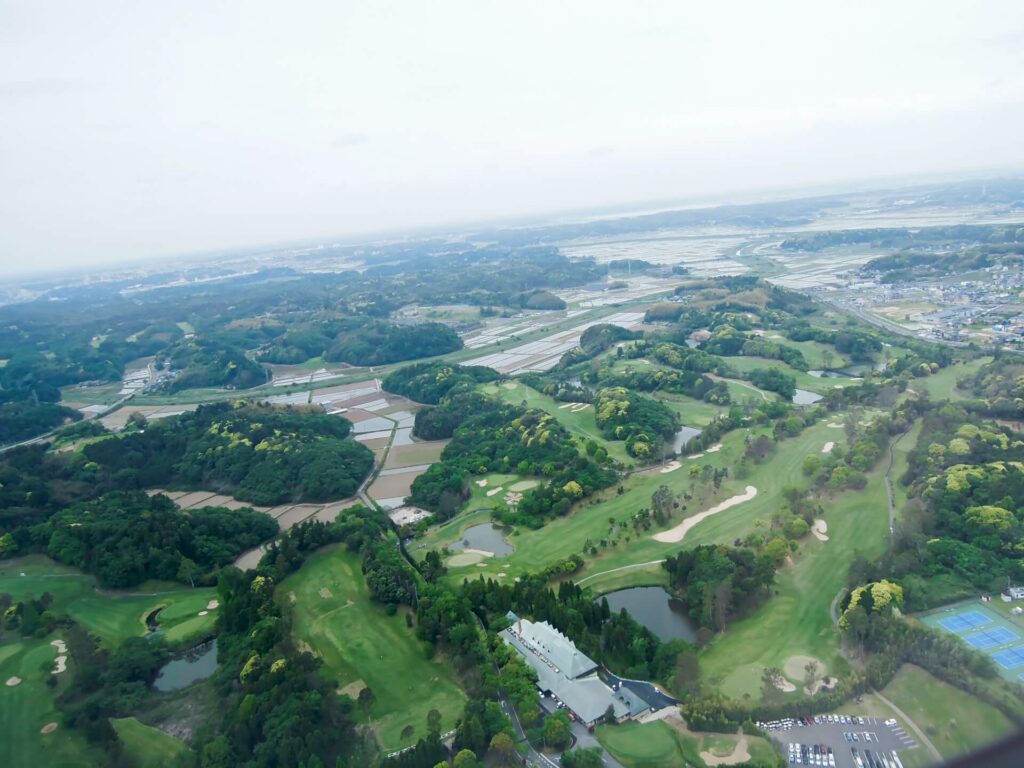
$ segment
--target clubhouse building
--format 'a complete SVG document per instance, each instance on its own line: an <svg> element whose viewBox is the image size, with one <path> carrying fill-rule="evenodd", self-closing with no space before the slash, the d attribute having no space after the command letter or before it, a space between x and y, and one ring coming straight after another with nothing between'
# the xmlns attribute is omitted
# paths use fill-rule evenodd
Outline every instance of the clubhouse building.
<svg viewBox="0 0 1024 768"><path fill-rule="evenodd" d="M512 622L511 626L500 633L505 643L516 649L524 659L537 673L537 684L542 694L551 695L559 703L563 705L583 724L589 726L603 719L610 706L617 721L634 718L653 710L657 707L626 682L620 681L609 685L597 675L598 664L576 648L573 642L547 622L531 622L510 612L506 615Z"/></svg>

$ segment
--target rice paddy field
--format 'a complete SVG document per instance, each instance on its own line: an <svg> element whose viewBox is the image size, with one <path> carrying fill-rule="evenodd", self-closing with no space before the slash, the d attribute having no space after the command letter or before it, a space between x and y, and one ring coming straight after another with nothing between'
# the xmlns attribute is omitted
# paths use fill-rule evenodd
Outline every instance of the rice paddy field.
<svg viewBox="0 0 1024 768"><path fill-rule="evenodd" d="M321 658L324 664L322 673L337 684L339 690L355 699L362 687L369 687L375 698L368 713L357 712L374 730L384 753L411 745L426 732L426 713L435 708L442 713L442 731L452 728L464 705L465 696L447 662L426 658L427 648L407 625L403 613L388 616L384 607L371 601L358 557L342 547L328 547L310 556L299 571L286 579L278 587L278 598L293 611L294 619L293 634L302 645ZM411 735L402 735L410 727Z"/></svg>

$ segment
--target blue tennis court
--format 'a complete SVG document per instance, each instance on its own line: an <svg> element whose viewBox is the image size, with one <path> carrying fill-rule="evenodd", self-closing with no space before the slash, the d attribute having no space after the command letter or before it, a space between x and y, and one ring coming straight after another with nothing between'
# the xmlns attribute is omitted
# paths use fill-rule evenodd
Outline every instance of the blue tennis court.
<svg viewBox="0 0 1024 768"><path fill-rule="evenodd" d="M976 611L972 611L943 619L938 622L942 627L951 632L957 633L983 626L992 622L990 618Z"/></svg>
<svg viewBox="0 0 1024 768"><path fill-rule="evenodd" d="M991 656L999 665L1006 669L1014 669L1024 665L1024 647L1017 647L995 653Z"/></svg>
<svg viewBox="0 0 1024 768"><path fill-rule="evenodd" d="M964 640L976 649L983 650L1006 644L1018 639L1017 635L1005 627L997 626L965 637Z"/></svg>

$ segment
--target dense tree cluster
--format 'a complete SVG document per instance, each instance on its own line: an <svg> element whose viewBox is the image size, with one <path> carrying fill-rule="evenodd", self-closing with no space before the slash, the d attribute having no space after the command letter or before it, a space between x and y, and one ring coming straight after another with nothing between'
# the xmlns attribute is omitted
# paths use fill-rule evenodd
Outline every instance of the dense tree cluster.
<svg viewBox="0 0 1024 768"><path fill-rule="evenodd" d="M678 415L664 403L636 393L624 387L606 387L596 391L594 403L596 424L606 438L626 441L626 449L632 455L641 459L649 459L657 455L657 446L673 435L681 427Z"/></svg>
<svg viewBox="0 0 1024 768"><path fill-rule="evenodd" d="M373 366L438 355L462 349L463 343L458 334L446 324L432 322L413 325L396 325L383 322L369 322L339 333L324 354L324 360L345 362L361 366Z"/></svg>
<svg viewBox="0 0 1024 768"><path fill-rule="evenodd" d="M136 491L111 493L92 501L74 504L30 531L30 541L45 549L54 559L95 575L104 587L130 587L149 579L195 581L212 570L232 562L240 553L265 541L277 533L278 525L270 516L250 510L230 510L212 507L181 511L165 496Z"/></svg>
<svg viewBox="0 0 1024 768"><path fill-rule="evenodd" d="M702 625L718 631L725 629L728 622L759 605L768 595L779 563L770 551L758 552L746 547L730 547L722 545L702 545L666 559L663 566L669 573L672 586L683 596L692 617Z"/></svg>
<svg viewBox="0 0 1024 768"><path fill-rule="evenodd" d="M214 339L194 337L184 339L168 348L157 362L157 367L178 371L178 375L166 384L166 390L173 392L198 387L224 387L230 389L247 389L267 383L269 376L268 370L248 358L241 349Z"/></svg>
<svg viewBox="0 0 1024 768"><path fill-rule="evenodd" d="M514 518L520 523L540 525L545 518L566 514L573 503L596 490L614 483L614 473L580 454L571 436L552 416L542 411L504 404L475 395L453 402L445 400L435 411L451 412L459 424L450 443L445 447L439 463L433 465L413 482L410 502L432 510L443 519L453 515L467 496L470 476L491 472L514 473L545 478L546 483L525 493ZM475 413L466 409L476 406Z"/></svg>
<svg viewBox="0 0 1024 768"><path fill-rule="evenodd" d="M317 411L263 405L218 403L199 407L195 412L148 425L145 430L131 433L120 439L95 442L84 449L85 456L96 465L97 473L117 476L120 486L143 488L161 485L191 489L204 488L228 493L254 504L273 505L288 501L324 501L352 496L372 466L372 453L360 443L346 439L352 427L346 420Z"/></svg>
<svg viewBox="0 0 1024 768"><path fill-rule="evenodd" d="M436 405L456 387L471 387L478 383L496 381L500 375L492 369L482 366L463 366L439 361L415 364L403 367L389 374L382 383L385 390L402 395L417 402Z"/></svg>

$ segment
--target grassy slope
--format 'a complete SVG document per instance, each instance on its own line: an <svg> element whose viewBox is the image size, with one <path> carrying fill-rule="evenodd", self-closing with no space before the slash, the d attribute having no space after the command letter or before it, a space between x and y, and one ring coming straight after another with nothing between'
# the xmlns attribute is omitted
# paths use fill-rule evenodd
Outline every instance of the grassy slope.
<svg viewBox="0 0 1024 768"><path fill-rule="evenodd" d="M957 399L959 394L956 388L956 381L965 376L974 373L985 364L991 361L991 357L982 357L968 362L958 363L941 370L935 374L922 379L916 379L909 386L918 391L927 390L933 400Z"/></svg>
<svg viewBox="0 0 1024 768"><path fill-rule="evenodd" d="M159 619L169 641L176 643L211 632L217 613L211 610L205 618L197 615L216 594L211 588L190 589L174 584L143 584L129 592L96 592L92 577L42 556L35 555L4 562L0 568L0 593L9 593L19 601L29 594L40 598L46 591L54 596L53 610L60 616L65 613L98 637L108 646L116 644L128 637L146 635L145 616L157 606L166 606Z"/></svg>
<svg viewBox="0 0 1024 768"><path fill-rule="evenodd" d="M849 378L821 378L812 376L802 371L797 370L780 361L761 357L730 357L724 358L727 364L743 376L755 369L775 368L795 379L797 387L822 394L838 386L853 386L860 383Z"/></svg>
<svg viewBox="0 0 1024 768"><path fill-rule="evenodd" d="M61 725L54 733L40 734L41 727L51 722L61 723L61 716L55 707L53 691L46 685L57 652L46 639L14 642L8 641L0 644L0 764L8 768L38 768L45 766L52 768L68 768L100 765L101 757L85 741L81 734ZM22 678L22 683L15 687L7 687L4 682L14 676Z"/></svg>
<svg viewBox="0 0 1024 768"><path fill-rule="evenodd" d="M446 664L425 658L425 647L406 624L402 614L387 616L383 607L371 602L357 556L342 548L332 546L311 556L299 571L288 578L279 586L281 598L287 605L291 600L290 593L294 593L294 634L323 659L325 675L342 687L358 680L365 681L376 697L369 716L383 749L387 751L410 745L426 732L426 714L434 707L442 713L444 730L452 728L466 698ZM402 739L401 730L411 724L416 731L411 738ZM321 596L321 589L327 590L328 597Z"/></svg>
<svg viewBox="0 0 1024 768"><path fill-rule="evenodd" d="M172 765L190 751L187 745L182 741L140 721L133 717L112 719L111 722L124 745L124 750L137 768L161 768Z"/></svg>

